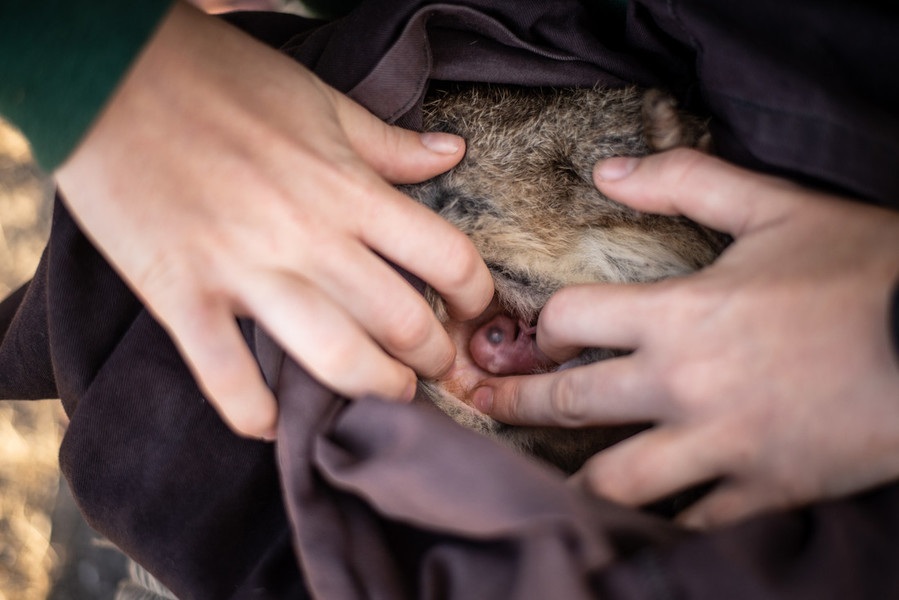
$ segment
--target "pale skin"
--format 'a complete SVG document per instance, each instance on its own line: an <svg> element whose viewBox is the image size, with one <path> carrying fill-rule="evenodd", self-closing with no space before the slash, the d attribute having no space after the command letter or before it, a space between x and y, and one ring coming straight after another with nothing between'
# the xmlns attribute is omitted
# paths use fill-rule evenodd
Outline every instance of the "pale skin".
<svg viewBox="0 0 899 600"><path fill-rule="evenodd" d="M571 481L627 505L641 505L698 483L721 478L719 487L679 517L685 525L702 528L734 521L765 510L791 507L864 489L899 476L899 363L890 342L887 318L890 293L899 276L899 214L805 189L783 180L755 174L693 151L678 150L642 159L611 159L597 165L593 180L607 196L646 212L681 214L734 236L736 242L711 266L692 276L647 285L591 285L564 289L551 299L540 316L536 339L543 352L560 362L588 346L633 349L627 356L551 374L490 379L473 396L479 408L499 420L517 424L555 424L572 427L638 422L654 423L654 427L593 457Z"/></svg>
<svg viewBox="0 0 899 600"><path fill-rule="evenodd" d="M350 398L372 393L388 399L409 400L415 395L416 373L435 378L453 365L454 346L423 298L384 261L389 260L422 278L444 296L456 317L471 318L481 313L493 296L492 278L469 240L437 216L396 191L391 184L422 181L453 167L464 155L464 140L445 134L420 134L386 125L291 60L231 27L186 5L176 3L90 132L56 175L67 206L88 235L169 332L206 395L236 433L273 439L277 415L277 406L236 326L235 315L253 317L320 381Z"/></svg>

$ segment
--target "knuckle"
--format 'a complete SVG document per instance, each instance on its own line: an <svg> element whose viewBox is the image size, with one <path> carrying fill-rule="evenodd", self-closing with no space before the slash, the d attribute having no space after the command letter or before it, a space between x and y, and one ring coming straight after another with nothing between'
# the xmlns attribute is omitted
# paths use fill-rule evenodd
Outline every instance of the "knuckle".
<svg viewBox="0 0 899 600"><path fill-rule="evenodd" d="M181 305L183 300L182 294L195 284L196 280L188 264L174 256L177 252L159 249L154 256L149 257L144 268L133 271L130 275L132 285L139 295L144 299L165 312L179 312L175 308Z"/></svg>
<svg viewBox="0 0 899 600"><path fill-rule="evenodd" d="M430 339L435 322L435 318L430 311L416 305L411 309L394 312L387 320L382 342L390 351L402 354L408 354L419 350Z"/></svg>
<svg viewBox="0 0 899 600"><path fill-rule="evenodd" d="M515 379L511 379L506 381L497 389L496 394L495 408L503 408L502 412L509 418L517 422L525 417L526 412L520 391L520 388Z"/></svg>
<svg viewBox="0 0 899 600"><path fill-rule="evenodd" d="M671 363L666 365L658 370L660 378L663 382L672 400L679 403L679 404L693 396L695 392L694 388L696 376L692 369L680 363Z"/></svg>
<svg viewBox="0 0 899 600"><path fill-rule="evenodd" d="M347 377L355 373L360 346L356 339L344 339L346 336L332 336L315 347L315 352L313 356L299 357L306 367L314 371L316 376L327 385L343 389L347 388L346 381Z"/></svg>
<svg viewBox="0 0 899 600"><path fill-rule="evenodd" d="M670 194L676 195L684 193L692 193L698 189L703 189L703 185L707 178L707 169L714 159L705 154L686 148L678 148L666 152L661 156L658 175L659 189L668 190Z"/></svg>
<svg viewBox="0 0 899 600"><path fill-rule="evenodd" d="M238 353L243 349L199 348L192 348L185 351L185 357L193 366L197 377L209 395L213 397L216 404L227 408L240 403L240 398L246 396L249 388L253 385L256 373L252 371L248 372Z"/></svg>
<svg viewBox="0 0 899 600"><path fill-rule="evenodd" d="M675 411L683 415L694 415L704 407L706 394L705 389L708 380L704 375L705 368L701 365L689 364L675 364L669 365L660 370L662 380L666 389L672 405Z"/></svg>
<svg viewBox="0 0 899 600"><path fill-rule="evenodd" d="M578 426L587 424L590 416L589 401L584 393L583 387L580 383L578 378L569 374L574 372L573 370L565 373L554 382L551 390L550 407L555 420L562 426Z"/></svg>
<svg viewBox="0 0 899 600"><path fill-rule="evenodd" d="M709 285L703 281L703 276L699 275L690 275L689 279L673 277L653 283L650 291L651 295L651 300L655 306L662 306L666 309L660 312L660 318L664 320L665 326L674 327L695 322L696 318L704 312L709 302Z"/></svg>
<svg viewBox="0 0 899 600"><path fill-rule="evenodd" d="M449 230L445 247L446 256L444 276L446 288L455 289L468 286L477 276L483 267L483 262L470 240L461 233L455 230Z"/></svg>
<svg viewBox="0 0 899 600"><path fill-rule="evenodd" d="M669 169L674 177L688 181L700 169L712 160L705 154L689 148L679 147L666 152L664 156L666 170Z"/></svg>
<svg viewBox="0 0 899 600"><path fill-rule="evenodd" d="M524 396L520 385L516 378L509 378L494 390L495 396L492 415L512 424L526 424L532 421L532 408Z"/></svg>
<svg viewBox="0 0 899 600"><path fill-rule="evenodd" d="M660 368L660 381L669 398L673 413L681 418L696 418L709 417L714 414L720 414L725 407L730 406L745 416L744 407L734 403L740 395L738 390L734 388L731 368L728 357L701 355L685 357L681 362L675 361Z"/></svg>

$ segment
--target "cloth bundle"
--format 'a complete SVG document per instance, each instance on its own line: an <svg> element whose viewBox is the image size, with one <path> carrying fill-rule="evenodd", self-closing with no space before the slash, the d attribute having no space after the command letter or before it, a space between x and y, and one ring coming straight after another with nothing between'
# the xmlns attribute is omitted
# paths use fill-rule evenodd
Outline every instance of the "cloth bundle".
<svg viewBox="0 0 899 600"><path fill-rule="evenodd" d="M0 306L0 398L61 398L71 421L61 449L61 466L88 521L182 598L515 598L808 597L898 597L899 486L893 484L857 497L758 519L708 535L688 535L665 521L590 498L565 486L563 478L457 426L424 405L393 405L371 398L353 402L336 396L309 377L252 323L242 322L244 333L281 405L277 445L236 438L203 399L169 338L91 245L58 201L50 241L33 281ZM289 54L384 119L414 128L420 121L420 103L429 80L474 81L543 86L660 85L672 90L687 107L709 112L719 154L734 162L790 176L888 205L899 199L899 171L890 164L899 154L897 43L889 20L860 9L763 2L725 7L715 2L631 2L626 20L572 0L546 2L371 0L343 19L325 25L288 15L246 14L229 17L236 25ZM847 43L844 61L814 61L774 22L819 29ZM839 88L850 80L875 84L850 94Z"/></svg>

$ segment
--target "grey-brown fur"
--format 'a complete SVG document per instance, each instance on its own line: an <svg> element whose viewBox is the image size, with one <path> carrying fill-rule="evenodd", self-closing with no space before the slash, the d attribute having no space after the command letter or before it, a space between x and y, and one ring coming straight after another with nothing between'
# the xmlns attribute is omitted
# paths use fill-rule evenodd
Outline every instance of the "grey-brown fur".
<svg viewBox="0 0 899 600"><path fill-rule="evenodd" d="M724 238L685 219L642 214L604 198L592 183L592 167L603 157L641 155L678 146L708 147L708 135L702 121L679 113L670 97L655 90L529 89L479 85L432 93L425 105L425 129L454 132L467 139L467 157L451 172L419 185L403 186L404 191L441 214L471 238L494 276L498 301L507 312L532 323L551 294L564 285L588 282L646 282L689 273L711 262L723 248ZM461 424L494 436L522 450L549 460L567 471L575 470L589 455L635 431L633 427L580 431L507 427L488 418L448 391L445 385L423 381L422 388L431 400ZM432 293L429 298L440 319L447 319L441 300ZM594 350L584 360L611 357L612 350Z"/></svg>

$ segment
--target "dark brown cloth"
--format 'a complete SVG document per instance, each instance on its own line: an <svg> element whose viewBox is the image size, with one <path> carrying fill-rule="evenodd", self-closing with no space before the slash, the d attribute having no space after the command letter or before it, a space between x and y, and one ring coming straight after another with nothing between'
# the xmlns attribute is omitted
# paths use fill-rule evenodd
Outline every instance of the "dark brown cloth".
<svg viewBox="0 0 899 600"><path fill-rule="evenodd" d="M536 465L485 438L461 428L428 405L403 406L369 398L352 403L336 399L288 359L278 375L277 390L282 401L278 448L279 467L296 546L309 588L317 598L457 598L591 598L590 578L617 558L643 547L663 545L680 536L674 528L655 518L587 497L567 487L560 473ZM283 402L287 398L302 398L302 402Z"/></svg>
<svg viewBox="0 0 899 600"><path fill-rule="evenodd" d="M0 309L0 398L60 397L71 420L60 454L62 468L88 521L183 598L302 598L308 588L318 598L847 598L899 598L899 484L854 497L749 521L711 534L688 536L660 520L584 496L566 487L561 477L454 425L426 406L340 399L312 380L250 323L241 326L281 404L278 447L234 437L204 400L167 336L57 204L50 242L32 283ZM896 10L855 4L759 1L749 4L650 0L632 3L622 28L571 0L545 2L370 0L346 18L325 26L281 14L231 17L270 45L278 46L386 119L415 126L419 100L429 79L490 81L526 85L618 85L629 82L670 87L691 108L709 111L721 154L730 160L895 206L899 193L899 149Z"/></svg>

